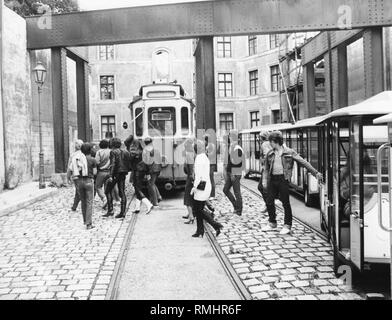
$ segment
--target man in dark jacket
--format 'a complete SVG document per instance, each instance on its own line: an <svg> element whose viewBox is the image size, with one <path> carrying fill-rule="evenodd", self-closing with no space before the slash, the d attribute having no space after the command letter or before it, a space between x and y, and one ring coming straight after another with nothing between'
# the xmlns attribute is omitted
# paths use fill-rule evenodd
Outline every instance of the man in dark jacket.
<svg viewBox="0 0 392 320"><path fill-rule="evenodd" d="M110 153L110 162L109 177L107 181L105 192L107 198L108 210L107 214L103 217L108 217L114 215L113 206L113 202L112 191L116 184L117 184L119 190L119 194L121 199L121 212L114 218L124 218L126 213L127 198L125 192L125 180L128 173L130 169L130 156L128 151L121 149L121 140L117 138L113 138L112 143L112 149Z"/></svg>
<svg viewBox="0 0 392 320"><path fill-rule="evenodd" d="M303 166L320 181L322 181L322 174L320 173L314 168L295 151L283 145L283 134L279 131L274 131L269 135L269 139L272 149L268 153L265 160L265 169L267 180L267 208L269 216L269 224L262 228L262 231L269 231L277 228L275 201L278 195L283 205L284 211L284 225L280 233L280 234L285 235L291 233L292 219L292 212L289 197L289 184L292 176L293 162L296 161L299 165Z"/></svg>

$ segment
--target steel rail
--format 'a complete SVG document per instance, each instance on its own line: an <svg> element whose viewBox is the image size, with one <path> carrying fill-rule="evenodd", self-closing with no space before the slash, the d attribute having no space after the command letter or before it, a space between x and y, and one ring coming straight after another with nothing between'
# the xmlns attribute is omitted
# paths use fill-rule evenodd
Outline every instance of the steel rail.
<svg viewBox="0 0 392 320"><path fill-rule="evenodd" d="M216 255L233 286L243 301L244 300L252 300L252 296L247 289L231 264L229 260L221 248L215 237L210 229L204 221L204 226L206 231L207 237Z"/></svg>
<svg viewBox="0 0 392 320"><path fill-rule="evenodd" d="M128 226L126 231L126 235L121 248L119 254L109 285L108 290L105 297L105 300L116 300L118 294L118 290L121 278L121 275L124 269L126 259L129 248L130 241L131 241L134 230L135 224L136 226L137 218L138 214L132 214L131 219ZM128 212L131 203L135 197L135 193L129 202L127 206L126 213Z"/></svg>

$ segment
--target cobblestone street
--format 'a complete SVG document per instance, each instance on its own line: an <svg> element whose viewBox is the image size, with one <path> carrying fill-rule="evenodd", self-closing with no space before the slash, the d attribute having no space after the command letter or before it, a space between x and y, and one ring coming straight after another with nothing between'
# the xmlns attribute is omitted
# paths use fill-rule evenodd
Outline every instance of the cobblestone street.
<svg viewBox="0 0 392 320"><path fill-rule="evenodd" d="M241 217L234 214L231 206L222 192L220 185L215 202L217 219L225 226L217 241L254 299L272 299L325 300L362 299L359 295L355 293L348 287L344 285L342 280L336 278L333 271L333 255L331 245L307 228L294 221L293 226L293 232L291 236L280 236L279 231L261 232L260 228L268 222L268 213L261 214L262 200L242 187L244 211ZM278 213L278 226L283 226L283 213Z"/></svg>
<svg viewBox="0 0 392 320"><path fill-rule="evenodd" d="M100 201L95 200L93 222L96 228L88 231L83 224L80 206L76 212L70 211L74 188L60 189L56 196L30 206L0 218L0 299L104 299L108 289L111 278L129 222L129 217L122 222L113 218L107 219L101 219L103 211L100 207ZM119 212L119 207L115 205L115 211Z"/></svg>
<svg viewBox="0 0 392 320"><path fill-rule="evenodd" d="M105 219L99 217L103 214L98 197L95 201L93 222L96 228L88 231L83 224L80 209L76 212L70 211L74 188L59 189L55 196L0 218L0 299L105 299L132 215L129 212L124 222L113 218ZM222 184L218 183L215 204L217 218L224 226L223 232L217 239L220 246L253 299L300 299L312 300L361 299L361 296L343 284L342 280L336 278L333 272L332 250L330 244L301 224L294 222L292 236L279 236L278 231L260 232L261 227L267 222L267 215L259 212L262 200L254 194L243 188L244 211L241 217L233 214L232 209L222 191ZM179 225L175 227L168 227L166 231L178 240L178 234L185 232L183 245L193 230L189 231L181 222L182 209L177 213L171 212L174 220L180 219ZM149 227L161 230L163 221L171 225L162 212L148 218L155 221L161 215L162 222ZM183 258L198 261L200 257L194 252L189 252ZM137 240L135 250L143 250L143 242ZM278 223L282 226L283 214L278 212ZM165 200L161 204L164 209L171 200ZM145 262L138 259L131 263L139 263L141 267ZM155 231L151 230L151 238L148 242L153 241ZM174 197L179 201L183 193L179 193ZM131 278L132 271L125 270L128 274ZM115 205L115 211L119 212L119 206ZM133 284L142 288L143 284ZM155 295L159 296L159 289Z"/></svg>

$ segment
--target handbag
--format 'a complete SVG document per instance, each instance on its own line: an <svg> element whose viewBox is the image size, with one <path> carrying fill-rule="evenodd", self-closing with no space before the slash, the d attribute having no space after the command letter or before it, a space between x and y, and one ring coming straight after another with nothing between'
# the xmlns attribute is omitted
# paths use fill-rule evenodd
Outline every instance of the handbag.
<svg viewBox="0 0 392 320"><path fill-rule="evenodd" d="M206 181L200 181L200 182L197 187L198 190L204 191L206 186Z"/></svg>

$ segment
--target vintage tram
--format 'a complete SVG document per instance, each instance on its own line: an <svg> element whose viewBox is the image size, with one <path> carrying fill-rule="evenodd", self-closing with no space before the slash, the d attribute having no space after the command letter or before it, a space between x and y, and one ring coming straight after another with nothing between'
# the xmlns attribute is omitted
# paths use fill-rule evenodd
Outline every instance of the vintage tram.
<svg viewBox="0 0 392 320"><path fill-rule="evenodd" d="M164 187L168 191L185 186L186 176L184 170L184 143L186 139L195 137L195 116L196 108L193 102L189 99L185 98L185 92L181 85L174 83L161 83L142 86L139 91L139 95L135 97L129 106L133 125L133 133L134 137L142 142L146 137L150 137L153 141L154 148L160 152L161 156L161 160L162 170L157 180L157 184L160 188Z"/></svg>

